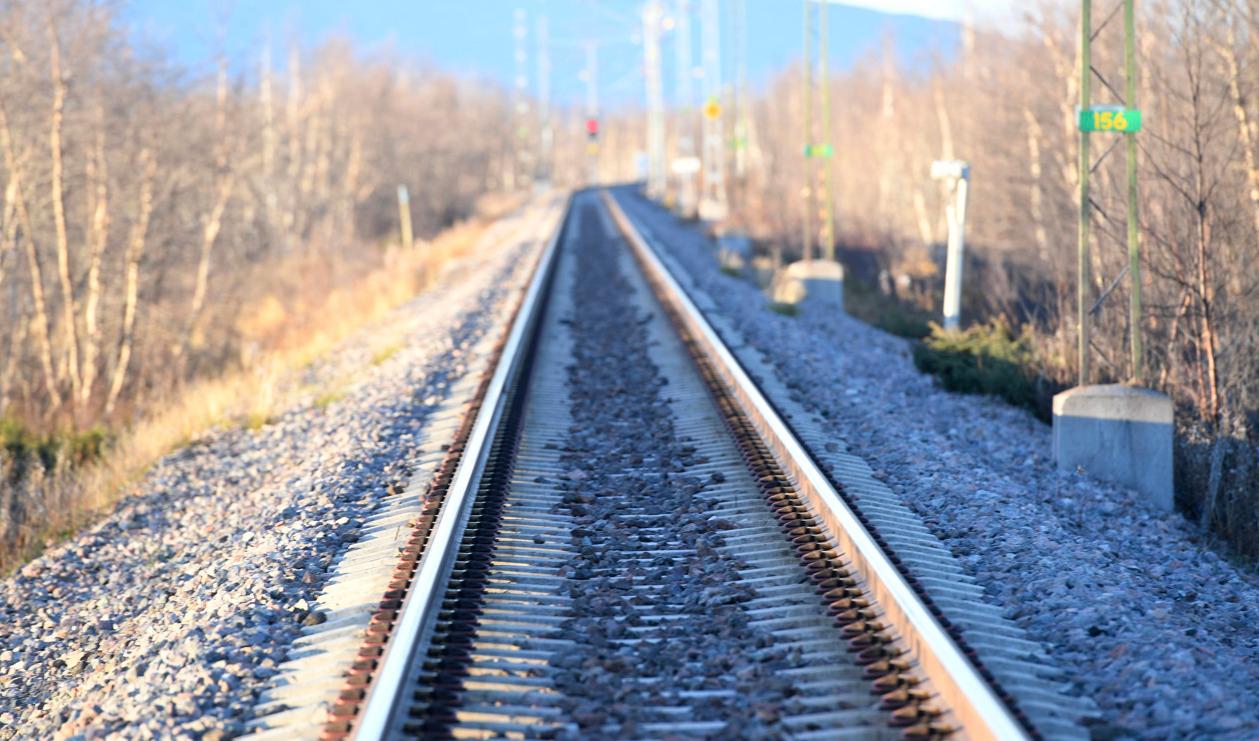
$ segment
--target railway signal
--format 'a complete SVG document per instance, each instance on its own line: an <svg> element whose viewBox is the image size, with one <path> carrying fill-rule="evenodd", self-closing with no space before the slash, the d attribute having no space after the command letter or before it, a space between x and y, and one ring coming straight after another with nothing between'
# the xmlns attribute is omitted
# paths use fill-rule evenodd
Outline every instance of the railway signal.
<svg viewBox="0 0 1259 741"><path fill-rule="evenodd" d="M598 47L596 43L588 40L585 44L586 67L582 75L586 88L585 116L588 135L587 148L587 182L591 185L597 184L599 180L599 168L597 134L599 107L598 84ZM595 129L594 136L590 136L590 126L593 121Z"/></svg>
<svg viewBox="0 0 1259 741"><path fill-rule="evenodd" d="M585 123L587 135L587 143L586 147L588 155L593 158L598 154L599 148L598 142L599 132L599 123L597 118L588 118Z"/></svg>

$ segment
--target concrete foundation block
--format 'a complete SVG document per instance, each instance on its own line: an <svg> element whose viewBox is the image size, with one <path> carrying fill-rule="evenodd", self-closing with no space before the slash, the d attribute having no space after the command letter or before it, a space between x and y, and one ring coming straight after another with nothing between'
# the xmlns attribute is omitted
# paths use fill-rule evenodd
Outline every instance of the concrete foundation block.
<svg viewBox="0 0 1259 741"><path fill-rule="evenodd" d="M842 265L836 261L822 260L796 262L786 267L774 282L772 299L781 303L800 304L806 311L815 308L830 311L843 310L843 285L844 273Z"/></svg>
<svg viewBox="0 0 1259 741"><path fill-rule="evenodd" d="M1053 448L1055 460L1060 467L1070 469L1080 468L1092 475L1135 489L1157 510L1170 512L1174 506L1173 471L1173 405L1169 397L1151 390L1121 385L1093 385L1073 388L1055 396L1053 402Z"/></svg>

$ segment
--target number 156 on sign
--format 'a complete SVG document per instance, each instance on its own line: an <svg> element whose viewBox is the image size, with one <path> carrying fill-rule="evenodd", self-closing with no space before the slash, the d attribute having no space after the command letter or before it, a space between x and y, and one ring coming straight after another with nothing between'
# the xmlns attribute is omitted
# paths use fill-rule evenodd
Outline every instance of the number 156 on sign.
<svg viewBox="0 0 1259 741"><path fill-rule="evenodd" d="M1126 109L1118 107L1094 107L1079 111L1079 130L1085 132L1105 132L1126 133L1140 131L1142 126L1142 115L1139 109Z"/></svg>

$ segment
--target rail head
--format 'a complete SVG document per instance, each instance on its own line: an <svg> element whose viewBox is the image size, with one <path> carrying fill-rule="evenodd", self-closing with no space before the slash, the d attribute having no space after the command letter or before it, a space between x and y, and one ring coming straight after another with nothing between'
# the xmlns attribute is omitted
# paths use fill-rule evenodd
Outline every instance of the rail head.
<svg viewBox="0 0 1259 741"><path fill-rule="evenodd" d="M558 222L537 263L508 334L431 535L408 588L384 652L374 674L354 729L354 739L378 740L388 732L397 701L410 672L412 657L433 630L453 564L488 457L494 432L504 413L509 389L523 362L532 332L540 318L547 284L572 203L571 194L566 200Z"/></svg>
<svg viewBox="0 0 1259 741"><path fill-rule="evenodd" d="M611 215L645 270L665 288L661 299L672 304L765 439L782 460L863 577L923 671L968 738L1009 740L1030 738L1027 731L967 657L845 501L728 348L652 246L644 239L610 193L605 190L602 195Z"/></svg>

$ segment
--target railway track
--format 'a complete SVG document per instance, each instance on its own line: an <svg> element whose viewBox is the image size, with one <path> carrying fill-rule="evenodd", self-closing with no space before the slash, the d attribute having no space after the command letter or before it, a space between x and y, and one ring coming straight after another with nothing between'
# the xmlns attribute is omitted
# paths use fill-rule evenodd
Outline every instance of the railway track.
<svg viewBox="0 0 1259 741"><path fill-rule="evenodd" d="M575 195L559 230L541 255L535 274L430 488L337 703L323 729L323 737L710 738L1013 738L1075 735L1038 726L941 610L895 550L891 550L865 512L845 497L737 361L666 266L611 198L588 192Z"/></svg>

